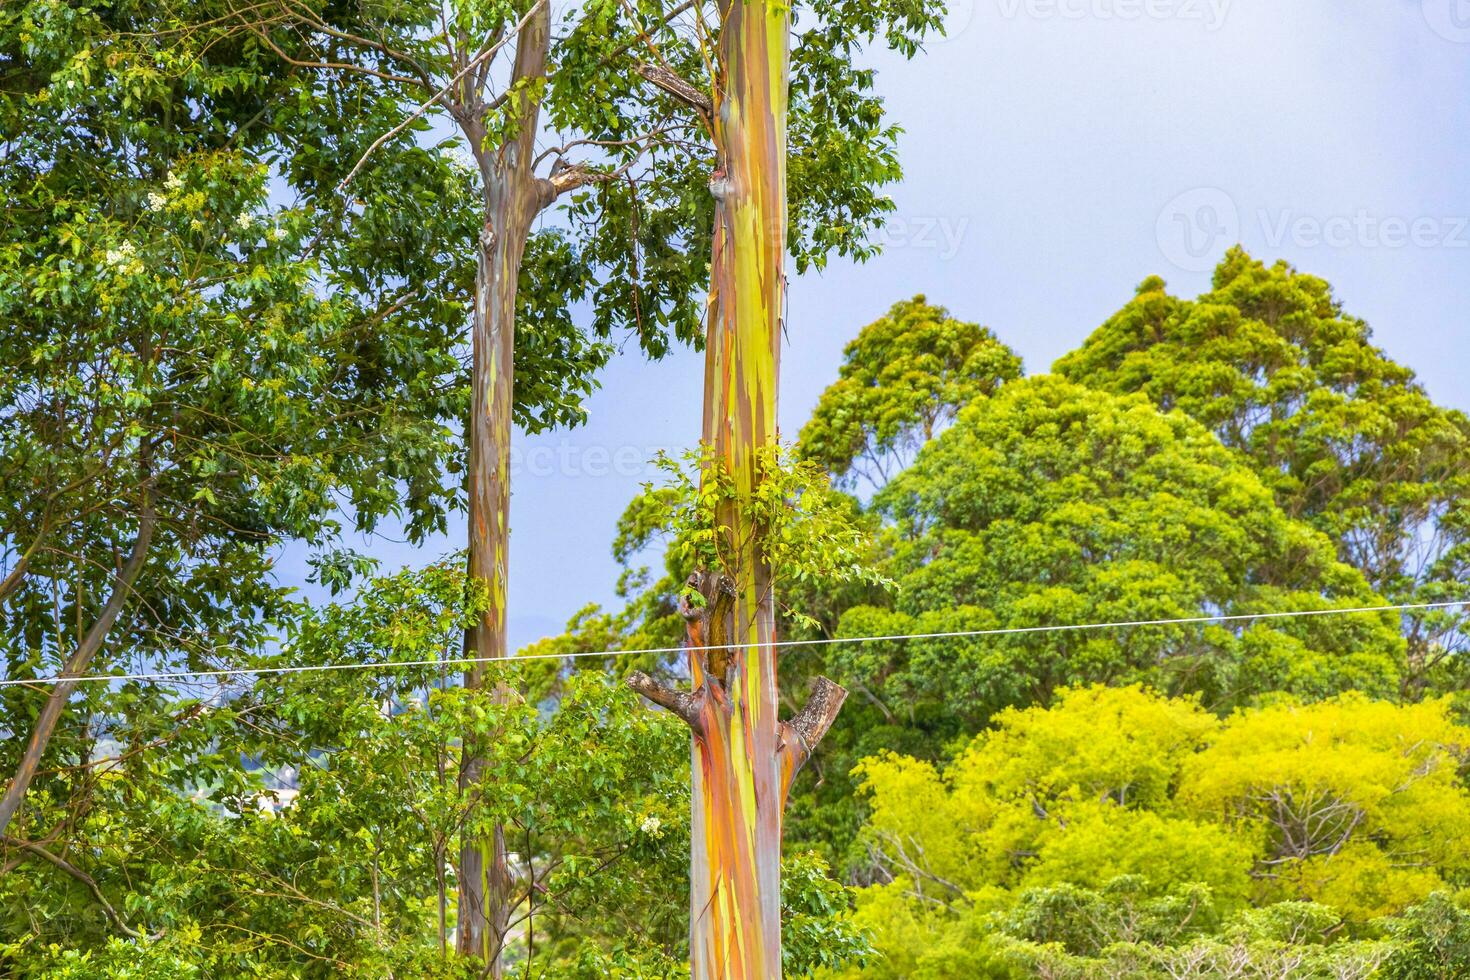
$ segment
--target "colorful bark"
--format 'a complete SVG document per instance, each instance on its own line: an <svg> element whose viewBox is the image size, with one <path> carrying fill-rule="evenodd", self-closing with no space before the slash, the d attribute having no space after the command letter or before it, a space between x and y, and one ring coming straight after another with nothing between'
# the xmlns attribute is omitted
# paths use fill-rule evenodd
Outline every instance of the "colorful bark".
<svg viewBox="0 0 1470 980"><path fill-rule="evenodd" d="M472 402L468 433L469 576L486 590L488 603L466 639L467 655L484 661L507 657L506 608L508 573L510 481L509 467L513 412L516 293L525 246L536 214L548 203L546 183L533 174L534 141L539 119L539 103L532 93L545 74L550 30L548 7L544 3L523 28L518 39L513 87L522 85L513 134L499 146L485 146L484 109L476 99L463 108L459 121L474 149L484 180L485 220L479 244L472 336ZM466 834L458 863L459 913L456 941L459 952L481 958L494 978L502 974L500 959L513 902L513 885L502 827L483 835ZM460 775L461 790L468 792L485 778L482 749L474 737L466 736ZM488 665L474 662L464 671L466 688L484 687ZM513 696L498 687L495 697Z"/></svg>
<svg viewBox="0 0 1470 980"><path fill-rule="evenodd" d="M728 473L735 495L715 517L727 531L722 549L723 569L698 573L691 582L706 599L699 609L687 609L692 693L672 693L641 674L629 679L634 688L689 721L692 734L691 972L694 980L769 980L780 976L780 852L783 808L792 779L833 718L845 692L825 680L813 702L791 725L778 720L773 571L767 564L761 534L743 503L751 498L778 441L776 419L780 340L785 299L787 97L789 8L774 0L732 0L722 8L720 75L714 109L717 168L710 185L716 201L710 311L707 335L703 440L710 453L708 465Z"/></svg>
<svg viewBox="0 0 1470 980"><path fill-rule="evenodd" d="M700 720L692 745L693 813L691 872L691 970L694 978L768 978L780 976L780 902L781 774L772 581L755 528L750 528L738 502L754 493L762 450L775 447L781 316L784 304L785 192L788 7L768 0L732 0L723 13L721 43L725 85L717 97L715 132L720 168L711 184L717 204L707 344L703 438L715 466L723 467L732 479L736 497L716 519L731 530L726 558L731 595L727 620L708 632L733 648L709 653ZM711 596L707 608L724 612L727 604Z"/></svg>

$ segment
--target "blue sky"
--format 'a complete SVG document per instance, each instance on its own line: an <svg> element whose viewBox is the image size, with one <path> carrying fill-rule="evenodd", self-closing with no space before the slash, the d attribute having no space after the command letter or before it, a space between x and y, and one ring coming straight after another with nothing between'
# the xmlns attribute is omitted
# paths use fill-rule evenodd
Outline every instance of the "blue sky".
<svg viewBox="0 0 1470 980"><path fill-rule="evenodd" d="M834 379L843 344L896 300L922 292L957 316L987 324L1024 356L1029 372L1043 372L1125 302L1145 275L1162 274L1176 293L1193 296L1208 286L1208 266L1237 239L1261 259L1283 258L1332 282L1347 311L1370 322L1378 344L1418 372L1435 400L1470 411L1470 97L1470 0L958 0L949 11L950 34L912 62L874 54L890 115L906 130L900 146L906 179L890 190L898 210L883 234L884 254L860 266L840 262L792 281L779 413L785 437L793 438L825 385ZM617 569L608 552L616 517L650 472L642 464L656 449L689 446L699 435L701 361L686 351L652 365L629 353L611 364L582 429L519 439L511 519L510 635L516 645L559 631L569 615L588 602L612 603ZM421 564L460 546L460 526L421 550L385 539L353 543L393 565ZM284 581L298 581L302 565L292 553L279 566Z"/></svg>

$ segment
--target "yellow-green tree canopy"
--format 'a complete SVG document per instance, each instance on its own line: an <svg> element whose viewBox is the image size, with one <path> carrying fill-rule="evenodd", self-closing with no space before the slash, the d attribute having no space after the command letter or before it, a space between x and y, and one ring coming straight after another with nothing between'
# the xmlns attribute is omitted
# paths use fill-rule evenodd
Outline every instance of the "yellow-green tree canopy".
<svg viewBox="0 0 1470 980"><path fill-rule="evenodd" d="M1470 882L1470 854L1460 830L1470 821L1470 794L1460 770L1470 731L1452 719L1446 701L1399 705L1351 694L1312 704L1287 702L1242 710L1222 722L1192 699L1170 699L1138 687L1097 687L1059 691L1054 706L1005 711L946 768L890 753L863 761L857 771L873 811L863 834L874 858L873 885L860 893L859 916L890 960L864 976L956 977L1170 975L1163 964L1194 957L1204 963L1299 964L1292 976L1363 976L1389 952L1370 940L1384 931L1423 933L1426 916L1448 929L1463 929L1462 915L1430 896ZM1408 943L1392 953L1407 976L1433 976L1412 971ZM1436 946L1411 955L1426 963L1443 954ZM1418 904L1426 903L1402 920L1387 920Z"/></svg>

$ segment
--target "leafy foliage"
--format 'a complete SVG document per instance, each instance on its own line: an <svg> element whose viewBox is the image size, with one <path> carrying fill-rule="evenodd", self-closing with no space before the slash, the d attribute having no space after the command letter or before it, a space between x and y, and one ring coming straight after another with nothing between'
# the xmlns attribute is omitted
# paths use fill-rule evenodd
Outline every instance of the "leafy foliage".
<svg viewBox="0 0 1470 980"><path fill-rule="evenodd" d="M801 433L799 445L803 455L821 464L839 480L855 485L861 478L877 489L893 476L967 404L1021 375L1021 361L986 328L952 319L944 308L933 306L921 295L894 305L885 316L867 326L846 346L838 380L826 389Z"/></svg>
<svg viewBox="0 0 1470 980"><path fill-rule="evenodd" d="M1462 584L1470 574L1470 502L1470 418L1434 404L1409 370L1372 345L1368 325L1342 311L1327 282L1279 262L1269 267L1236 248L1227 254L1215 272L1213 290L1190 302L1169 295L1159 277L1145 279L1133 300L1095 332L1080 349L1058 361L1056 371L1071 379L1110 392L1142 392L1165 410L1178 409L1199 420L1252 465L1288 515L1306 519L1333 539L1342 560L1361 570L1375 590L1397 602L1431 602L1464 598ZM1453 655L1464 647L1461 611L1443 610L1406 616L1404 624L1417 684L1435 667L1458 671Z"/></svg>
<svg viewBox="0 0 1470 980"><path fill-rule="evenodd" d="M1452 953L1446 940L1464 914L1434 892L1470 874L1456 831L1470 816L1470 798L1458 765L1470 732L1450 720L1445 702L1398 706L1354 696L1304 706L1285 703L1242 711L1221 723L1191 700L1166 699L1137 687L1063 691L1054 707L1004 711L942 774L932 764L891 754L866 760L859 771L873 807L865 831L882 883L860 892L858 923L871 929L893 966L864 976L1216 976L1369 976L1380 963L1403 962L1409 972ZM1415 937L1413 950L1379 941L1384 933ZM978 935L981 949L960 955L964 937Z"/></svg>
<svg viewBox="0 0 1470 980"><path fill-rule="evenodd" d="M773 588L802 584L818 589L856 583L883 585L888 581L865 563L867 538L843 495L832 491L824 470L780 446L758 452L757 467L760 474L754 493L741 496L727 470L712 462L710 450L688 453L682 462L662 453L655 462L667 474L664 485L646 484L643 493L630 504L621 520L614 552L623 562L657 538L668 539L668 582L696 567L735 576L736 564L749 543L737 539L729 523L753 529L761 548L760 559L773 570ZM692 601L701 601L695 592L680 592ZM811 622L797 611L787 610L799 620Z"/></svg>
<svg viewBox="0 0 1470 980"><path fill-rule="evenodd" d="M900 586L891 608L857 606L843 614L838 634L853 637L1164 619L1380 604L1358 573L1337 561L1328 539L1282 514L1260 482L1201 427L1181 415L1162 415L1140 397L1117 398L1046 376L1007 384L997 395L977 401L875 500L893 522L891 574ZM1319 696L1351 688L1383 693L1396 688L1400 647L1391 617L1358 615L1226 624L1180 625L854 644L831 654L832 667L899 713L936 702L976 724L1004 706L1048 701L1055 689L1068 684L1146 680L1168 690L1201 692L1212 706L1229 706L1274 689Z"/></svg>
<svg viewBox="0 0 1470 980"><path fill-rule="evenodd" d="M190 30L193 5L178 11L144 3L75 4L33 0L0 10L0 190L9 205L0 237L0 469L0 654L9 679L70 673L232 666L265 649L299 610L271 569L277 548L288 542L330 553L345 526L367 532L391 518L415 541L443 526L452 498L442 480L456 453L447 426L463 411L449 323L458 313L437 298L439 250L428 239L410 251L386 228L364 249L347 223L324 230L292 200L291 179L272 165L283 144L264 118L290 94L293 83L238 39ZM142 897L132 905L102 898L121 882L154 882L130 858L155 846L158 822L179 818L181 840L202 832L181 800L204 782L231 786L244 777L218 752L217 691L90 683L70 698L66 689L6 687L0 697L9 728L0 756L18 815L6 828L6 858L54 885L29 891L30 873L6 874L6 935L61 933L101 947L105 935L147 934L158 910ZM414 191L455 199L442 171L420 167ZM159 889L184 887L171 871ZM34 731L37 751L22 756Z"/></svg>

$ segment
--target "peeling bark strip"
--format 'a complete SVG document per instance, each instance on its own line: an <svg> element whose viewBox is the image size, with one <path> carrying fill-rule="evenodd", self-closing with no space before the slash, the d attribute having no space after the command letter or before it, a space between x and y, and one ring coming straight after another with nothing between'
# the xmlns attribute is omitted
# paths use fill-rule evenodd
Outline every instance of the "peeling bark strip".
<svg viewBox="0 0 1470 980"><path fill-rule="evenodd" d="M713 103L710 97L672 71L664 67L647 63L640 63L635 69L639 75L660 89L707 117L713 113Z"/></svg>
<svg viewBox="0 0 1470 980"><path fill-rule="evenodd" d="M691 693L668 690L641 673L628 678L633 689L688 721L692 734L691 970L694 980L770 980L781 975L780 910L780 849L784 806L791 782L835 717L847 692L821 678L809 704L788 724L778 719L773 578L758 534L738 501L750 499L761 476L757 465L761 450L775 446L779 350L785 294L786 166L789 36L789 7L780 0L727 0L722 5L719 82L712 105L718 164L710 185L716 204L706 358L703 441L711 449L710 466L721 468L732 479L736 497L715 518L727 529L724 570L697 572L690 582L705 598L701 609L686 608ZM648 80L699 108L700 92L678 88L645 70Z"/></svg>

